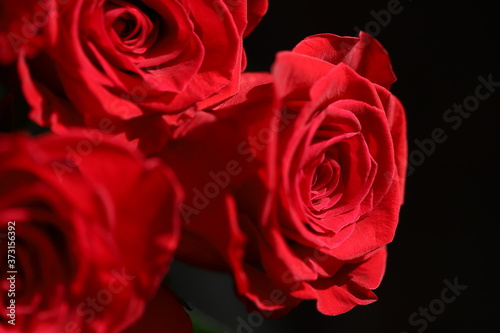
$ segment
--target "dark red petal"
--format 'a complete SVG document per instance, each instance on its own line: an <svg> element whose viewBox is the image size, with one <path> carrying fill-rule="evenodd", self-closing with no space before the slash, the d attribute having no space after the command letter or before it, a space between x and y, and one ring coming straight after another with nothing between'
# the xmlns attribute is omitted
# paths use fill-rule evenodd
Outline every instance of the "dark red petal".
<svg viewBox="0 0 500 333"><path fill-rule="evenodd" d="M32 59L35 55L57 37L57 8L60 1L52 0L39 1L31 0L22 0L18 1L0 1L0 64L6 65L14 62L21 51Z"/></svg>
<svg viewBox="0 0 500 333"><path fill-rule="evenodd" d="M192 333L192 326L190 318L182 306L172 293L160 287L155 297L149 301L141 318L134 324L125 330L124 333L161 333L165 332L174 333Z"/></svg>

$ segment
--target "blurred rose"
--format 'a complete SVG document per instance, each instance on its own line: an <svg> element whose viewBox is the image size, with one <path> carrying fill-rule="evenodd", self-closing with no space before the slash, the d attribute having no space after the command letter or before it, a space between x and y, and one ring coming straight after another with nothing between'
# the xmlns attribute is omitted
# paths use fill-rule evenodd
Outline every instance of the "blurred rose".
<svg viewBox="0 0 500 333"><path fill-rule="evenodd" d="M2 312L2 332L100 332L104 333L119 332L137 320L143 312L146 302L153 297L166 272L179 239L179 223L177 207L180 203L182 191L173 173L156 159L145 160L141 155L113 142L105 136L98 141L89 141L87 136L74 132L64 137L45 135L33 138L23 134L4 135L0 137L0 224L2 233L7 233L9 225L13 225L15 234L9 234L8 242L1 242L2 253L7 253L7 244L15 247L15 261L10 269L15 271L15 295L8 296L9 285L5 269L0 273L4 310L11 300L15 300L15 326L6 323L11 318ZM7 267L7 256L1 256L1 267Z"/></svg>

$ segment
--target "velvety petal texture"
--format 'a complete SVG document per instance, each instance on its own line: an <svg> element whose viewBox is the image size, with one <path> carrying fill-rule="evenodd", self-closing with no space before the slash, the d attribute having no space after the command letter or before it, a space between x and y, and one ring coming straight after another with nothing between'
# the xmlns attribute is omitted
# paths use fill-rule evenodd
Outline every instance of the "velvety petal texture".
<svg viewBox="0 0 500 333"><path fill-rule="evenodd" d="M62 137L51 134L35 137L19 134L1 135L0 140L0 205L1 233L8 233L8 221L15 221L16 286L15 290L16 326L7 324L8 317L2 312L2 332L64 332L69 331L110 333L120 332L140 318L149 299L153 298L161 281L166 273L179 239L180 226L177 208L182 199L182 189L172 171L157 159L148 159L106 136L89 136L85 130ZM8 284L2 283L2 295L7 295ZM1 267L7 267L6 256L1 256ZM6 269L0 273L2 281L7 281ZM0 247L7 254L7 242L1 242ZM2 302L8 302L9 298L3 297Z"/></svg>

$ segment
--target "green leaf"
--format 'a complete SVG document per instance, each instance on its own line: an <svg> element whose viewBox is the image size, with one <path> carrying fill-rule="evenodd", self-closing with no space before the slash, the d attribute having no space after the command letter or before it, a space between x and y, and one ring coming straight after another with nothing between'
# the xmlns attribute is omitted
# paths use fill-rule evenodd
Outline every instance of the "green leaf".
<svg viewBox="0 0 500 333"><path fill-rule="evenodd" d="M191 310L188 310L188 313L192 321L193 329L193 333L235 333L234 330L219 322L212 317L202 312L201 310L191 307Z"/></svg>

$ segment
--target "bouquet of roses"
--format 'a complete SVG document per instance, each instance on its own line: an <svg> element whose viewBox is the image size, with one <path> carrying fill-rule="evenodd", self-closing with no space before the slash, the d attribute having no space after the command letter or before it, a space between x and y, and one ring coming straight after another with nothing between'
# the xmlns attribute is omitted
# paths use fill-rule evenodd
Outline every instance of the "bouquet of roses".
<svg viewBox="0 0 500 333"><path fill-rule="evenodd" d="M386 50L373 38L362 31L357 38L325 34L308 37L290 51L279 52L269 73L245 72L246 58L242 40L253 30L267 10L267 0L1 0L0 5L0 59L2 82L0 99L0 228L2 309L0 332L191 332L191 321L182 305L163 282L173 257L195 266L231 273L236 292L249 311L257 311L267 318L281 317L304 300L316 300L318 312L334 316L377 299L374 293L384 274L388 244L393 239L403 198L407 151L404 107L389 90L395 78Z"/></svg>

